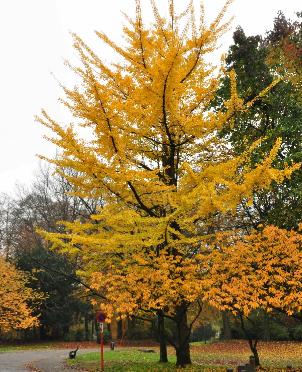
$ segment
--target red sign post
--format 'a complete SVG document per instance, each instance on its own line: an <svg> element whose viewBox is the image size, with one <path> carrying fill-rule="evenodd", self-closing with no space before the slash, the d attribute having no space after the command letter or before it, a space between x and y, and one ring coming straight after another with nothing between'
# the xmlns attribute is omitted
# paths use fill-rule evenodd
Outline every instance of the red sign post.
<svg viewBox="0 0 302 372"><path fill-rule="evenodd" d="M96 318L97 321L100 325L100 338L101 356L101 360L100 358L101 364L101 371L104 371L104 339L103 335L104 331L104 323L106 318L106 314L102 312L98 312Z"/></svg>

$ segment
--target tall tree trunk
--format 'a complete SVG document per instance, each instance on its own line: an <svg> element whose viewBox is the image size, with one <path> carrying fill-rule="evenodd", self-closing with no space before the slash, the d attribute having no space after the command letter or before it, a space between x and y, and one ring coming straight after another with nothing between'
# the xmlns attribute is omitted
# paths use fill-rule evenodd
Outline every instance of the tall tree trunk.
<svg viewBox="0 0 302 372"><path fill-rule="evenodd" d="M226 311L222 311L222 322L223 324L221 336L220 338L223 340L230 340L231 338L231 331L230 324L229 313Z"/></svg>
<svg viewBox="0 0 302 372"><path fill-rule="evenodd" d="M265 341L270 341L270 318L268 313L266 311L264 314L264 337L263 337Z"/></svg>
<svg viewBox="0 0 302 372"><path fill-rule="evenodd" d="M84 327L85 337L84 335L85 341L87 341L89 340L89 321L87 313L84 318Z"/></svg>
<svg viewBox="0 0 302 372"><path fill-rule="evenodd" d="M257 347L258 340L254 340L254 341L250 339L248 340L250 348L253 354L255 361L255 365L256 367L260 366L260 360L258 352Z"/></svg>
<svg viewBox="0 0 302 372"><path fill-rule="evenodd" d="M46 336L47 334L45 326L42 324L41 325L39 329L40 336L40 340L46 340L47 337Z"/></svg>
<svg viewBox="0 0 302 372"><path fill-rule="evenodd" d="M126 335L128 328L128 319L126 318L124 319L122 319L122 328L121 326L122 330L121 328L122 335L121 333L121 339L124 339Z"/></svg>
<svg viewBox="0 0 302 372"><path fill-rule="evenodd" d="M111 339L112 341L116 341L118 338L118 322L116 318L114 317L113 317L110 324Z"/></svg>
<svg viewBox="0 0 302 372"><path fill-rule="evenodd" d="M245 326L244 321L242 314L239 314L242 329L245 335L248 340L249 345L254 357L255 361L255 365L257 368L260 364L260 360L257 348L258 341L257 339L255 340L252 338L251 337Z"/></svg>
<svg viewBox="0 0 302 372"><path fill-rule="evenodd" d="M160 346L160 358L159 362L163 363L167 363L168 362L167 351L167 347L165 331L164 316L162 311L160 311L157 313L158 325L158 335Z"/></svg>
<svg viewBox="0 0 302 372"><path fill-rule="evenodd" d="M176 352L176 356L177 358L176 365L183 368L187 365L191 364L190 349L190 345L189 343L191 330L188 324L187 315L187 307L184 303L177 307L176 314L177 329Z"/></svg>
<svg viewBox="0 0 302 372"><path fill-rule="evenodd" d="M96 337L96 341L99 345L101 341L100 334L100 328L99 324L95 319L95 325Z"/></svg>
<svg viewBox="0 0 302 372"><path fill-rule="evenodd" d="M92 339L94 339L95 333L95 323L94 319L92 319L91 324L91 335Z"/></svg>

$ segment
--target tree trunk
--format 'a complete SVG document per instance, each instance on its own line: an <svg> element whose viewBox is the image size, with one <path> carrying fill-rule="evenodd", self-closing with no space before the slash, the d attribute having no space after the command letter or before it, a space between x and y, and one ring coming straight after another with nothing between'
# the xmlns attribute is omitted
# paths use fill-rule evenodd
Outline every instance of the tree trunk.
<svg viewBox="0 0 302 372"><path fill-rule="evenodd" d="M85 315L84 320L84 325L85 337L84 335L85 341L87 341L89 340L89 322L88 315Z"/></svg>
<svg viewBox="0 0 302 372"><path fill-rule="evenodd" d="M250 339L248 340L250 348L253 354L255 361L255 367L261 366L260 365L260 360L258 352L257 347L258 340L256 340L253 342L254 341Z"/></svg>
<svg viewBox="0 0 302 372"><path fill-rule="evenodd" d="M40 340L46 340L47 338L47 332L45 326L42 324L39 329L40 333Z"/></svg>
<svg viewBox="0 0 302 372"><path fill-rule="evenodd" d="M69 330L69 325L65 325L62 329L63 335L63 339L65 340L69 333L70 329Z"/></svg>
<svg viewBox="0 0 302 372"><path fill-rule="evenodd" d="M125 338L128 328L128 319L126 318L124 319L122 319L122 323L121 332L122 332L121 337L123 339Z"/></svg>
<svg viewBox="0 0 302 372"><path fill-rule="evenodd" d="M165 332L164 316L162 312L160 310L157 314L158 324L158 335L160 346L160 358L159 362L163 363L167 363L168 361L167 352L167 348Z"/></svg>
<svg viewBox="0 0 302 372"><path fill-rule="evenodd" d="M118 322L116 318L114 317L113 317L110 324L111 339L112 341L116 341L118 338Z"/></svg>
<svg viewBox="0 0 302 372"><path fill-rule="evenodd" d="M260 364L260 360L257 348L258 341L257 339L253 341L253 340L247 331L245 326L244 321L242 314L239 314L242 329L245 335L248 340L249 345L254 357L255 361L255 365L257 368Z"/></svg>
<svg viewBox="0 0 302 372"><path fill-rule="evenodd" d="M92 319L91 324L91 333L92 341L94 339L95 333L95 323L94 319Z"/></svg>
<svg viewBox="0 0 302 372"><path fill-rule="evenodd" d="M222 311L222 321L223 325L221 334L220 338L223 340L230 340L231 338L231 329L230 324L229 313L226 311Z"/></svg>
<svg viewBox="0 0 302 372"><path fill-rule="evenodd" d="M183 368L187 365L191 364L190 349L190 345L189 343L191 330L188 325L187 314L187 308L184 303L177 308L176 313L177 330L176 353L177 360L176 365Z"/></svg>
<svg viewBox="0 0 302 372"><path fill-rule="evenodd" d="M95 327L96 337L96 341L99 345L101 341L100 334L100 328L99 324L95 319Z"/></svg>
<svg viewBox="0 0 302 372"><path fill-rule="evenodd" d="M264 315L264 340L266 341L270 341L270 318L267 312L265 312Z"/></svg>

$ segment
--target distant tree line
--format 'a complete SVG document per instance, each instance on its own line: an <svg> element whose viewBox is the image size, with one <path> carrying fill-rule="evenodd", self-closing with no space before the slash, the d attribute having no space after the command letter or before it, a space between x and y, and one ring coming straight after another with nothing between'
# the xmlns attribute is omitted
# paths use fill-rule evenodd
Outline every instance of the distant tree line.
<svg viewBox="0 0 302 372"><path fill-rule="evenodd" d="M28 187L19 186L15 196L2 195L1 212L0 210L1 251L5 258L20 270L28 274L30 279L28 284L33 290L43 293L44 297L38 309L40 325L30 330L23 331L22 336L28 339L39 339L43 340L56 339L90 339L95 327L95 316L90 303L90 294L85 292L75 272L82 266L76 257L72 259L49 249L49 244L40 237L36 230L38 228L44 228L53 231L59 231L60 227L56 222L62 220L73 220L77 218L84 218L93 211L95 205L69 195L70 188L64 179L53 175L51 169L47 167L41 167L33 184Z"/></svg>

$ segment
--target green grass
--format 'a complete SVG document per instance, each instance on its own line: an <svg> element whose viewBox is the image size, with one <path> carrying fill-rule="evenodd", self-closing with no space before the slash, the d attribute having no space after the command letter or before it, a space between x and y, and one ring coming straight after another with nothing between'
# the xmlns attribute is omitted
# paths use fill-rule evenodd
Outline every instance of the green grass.
<svg viewBox="0 0 302 372"><path fill-rule="evenodd" d="M180 370L175 367L176 359L175 355L169 355L169 363L158 363L159 357L158 352L152 353L145 353L132 348L126 348L124 349L104 352L105 364L105 370L109 372L137 372L176 371ZM69 361L68 364L77 366L80 369L84 369L90 371L100 371L100 352L94 352L85 354L79 355L76 360ZM186 371L209 371L214 369L201 368L203 367L197 365L186 369ZM217 371L224 371L225 369L218 368Z"/></svg>

